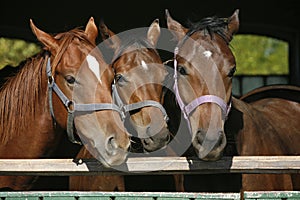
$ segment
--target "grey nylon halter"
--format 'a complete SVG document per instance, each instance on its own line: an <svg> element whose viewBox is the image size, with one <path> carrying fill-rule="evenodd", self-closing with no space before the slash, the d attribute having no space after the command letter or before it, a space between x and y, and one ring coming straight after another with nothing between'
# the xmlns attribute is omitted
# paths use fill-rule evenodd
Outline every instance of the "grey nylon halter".
<svg viewBox="0 0 300 200"><path fill-rule="evenodd" d="M48 79L48 93L49 98L50 112L54 120L55 120L54 110L53 109L52 92L54 91L62 102L66 108L68 113L67 122L67 131L68 137L70 141L77 144L81 144L81 142L75 139L74 134L73 128L74 122L74 114L76 111L79 112L87 112L105 110L113 110L119 112L122 117L124 115L120 108L117 105L109 103L100 103L82 104L78 104L72 100L68 99L56 84L52 75L50 59L50 57L48 57L46 69L46 71Z"/></svg>
<svg viewBox="0 0 300 200"><path fill-rule="evenodd" d="M145 100L143 101L130 104L124 104L118 93L117 88L115 82L112 86L112 92L113 98L115 102L122 110L122 118L124 121L126 117L125 114L133 110L139 109L145 107L150 107L150 106L158 108L162 112L165 121L168 121L169 119L165 109L164 108L159 102L151 100Z"/></svg>

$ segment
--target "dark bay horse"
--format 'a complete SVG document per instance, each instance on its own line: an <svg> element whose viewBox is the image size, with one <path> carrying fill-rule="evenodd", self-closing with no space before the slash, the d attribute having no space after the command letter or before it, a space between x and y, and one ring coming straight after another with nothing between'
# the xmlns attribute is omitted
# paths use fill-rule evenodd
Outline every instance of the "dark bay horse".
<svg viewBox="0 0 300 200"><path fill-rule="evenodd" d="M141 140L142 150L133 148L131 152L140 154L144 157L143 149L150 153L166 146L171 138L171 134L168 129L166 120L167 114L162 106L163 94L163 82L167 73L165 68L158 53L155 49L155 47L160 35L160 28L158 20L154 20L147 31L146 38L143 31L141 36L138 30L134 31L136 35L123 35L116 35L103 23L100 24L100 31L103 41L113 50L114 54L111 65L115 73L115 82L113 94L117 103L125 108L123 109L129 112L128 120L129 124L125 123L127 130ZM70 190L81 190L112 191L116 190L121 191L125 191L124 176L75 176L70 178ZM84 148L79 153L76 158L93 158Z"/></svg>
<svg viewBox="0 0 300 200"><path fill-rule="evenodd" d="M189 29L185 28L178 22L172 19L168 11L166 11L167 26L178 41L177 47L175 48L174 67L174 92L179 106L188 124L192 137L192 144L198 157L203 160L212 161L219 159L226 145L226 137L223 129L226 118L230 109L231 101L231 84L232 76L235 70L235 59L228 45L234 33L238 30L237 11L230 19L208 18L202 19L199 23L195 24Z"/></svg>
<svg viewBox="0 0 300 200"><path fill-rule="evenodd" d="M225 125L226 132L234 135L237 149L239 155L249 156L253 155L258 156L300 155L300 149L299 145L300 139L300 127L299 123L300 111L300 87L292 86L275 86L269 86L257 89L243 96L239 99L233 98L233 105L232 110ZM300 174L242 174L242 190L246 191L265 190L300 190Z"/></svg>
<svg viewBox="0 0 300 200"><path fill-rule="evenodd" d="M300 126L299 122L300 114L300 105L297 101L277 96L271 96L267 98L260 98L248 103L242 100L232 97L232 78L236 69L235 58L229 46L230 41L238 30L239 26L238 10L236 10L233 15L228 18L211 17L205 18L198 23L193 24L191 28L186 28L176 21L171 18L170 14L166 12L168 27L176 37L179 42L175 51L175 62L174 66L175 80L175 89L177 100L187 120L190 124L190 129L193 135L193 145L197 154L200 159L209 160L216 160L221 157L226 145L226 140L225 133L234 135L238 154L244 156L291 155L300 155ZM242 174L242 190L300 190L299 186L300 182L299 175L292 174Z"/></svg>
<svg viewBox="0 0 300 200"><path fill-rule="evenodd" d="M104 60L102 54L96 49L95 40L99 32L91 16L84 30L74 29L67 32L57 34L53 36L37 28L31 19L30 26L37 39L44 45L44 50L26 61L18 73L5 82L0 91L0 159L35 158L50 158L66 130L70 140L76 143L79 137L82 143L86 145L97 159L101 161L105 166L118 165L126 159L130 142L130 138L123 125L118 107L112 103L111 86L114 76L113 71ZM37 177L25 176L0 176L0 188L4 188L16 190L29 190Z"/></svg>

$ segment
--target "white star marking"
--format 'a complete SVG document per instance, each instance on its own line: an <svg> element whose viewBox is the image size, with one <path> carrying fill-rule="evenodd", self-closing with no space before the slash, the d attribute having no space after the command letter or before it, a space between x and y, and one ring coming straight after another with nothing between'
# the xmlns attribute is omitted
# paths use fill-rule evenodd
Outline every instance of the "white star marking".
<svg viewBox="0 0 300 200"><path fill-rule="evenodd" d="M95 75L99 81L101 84L102 82L100 78L100 69L99 64L95 57L94 57L90 55L88 55L86 59L88 63L88 65L91 70Z"/></svg>
<svg viewBox="0 0 300 200"><path fill-rule="evenodd" d="M205 51L204 50L203 55L207 58L211 57L212 53L211 51Z"/></svg>
<svg viewBox="0 0 300 200"><path fill-rule="evenodd" d="M143 59L141 62L143 69L148 70L148 66L147 65L144 61Z"/></svg>

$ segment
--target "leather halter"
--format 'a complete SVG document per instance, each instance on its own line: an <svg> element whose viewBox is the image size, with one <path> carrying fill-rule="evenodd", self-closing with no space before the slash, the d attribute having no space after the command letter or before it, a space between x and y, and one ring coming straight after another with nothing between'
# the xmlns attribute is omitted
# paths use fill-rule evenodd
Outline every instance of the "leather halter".
<svg viewBox="0 0 300 200"><path fill-rule="evenodd" d="M204 95L197 98L190 102L189 104L185 105L179 93L178 84L177 66L177 62L176 57L178 53L178 47L176 47L174 51L174 87L176 98L181 110L183 113L184 117L187 121L189 125L190 130L191 132L191 129L188 116L189 118L190 113L194 110L199 106L205 103L214 103L218 105L221 108L222 112L223 118L226 119L230 111L231 107L231 101L227 106L227 104L224 100L217 96L213 95Z"/></svg>
<svg viewBox="0 0 300 200"><path fill-rule="evenodd" d="M54 91L62 102L66 108L68 112L67 123L67 134L70 141L77 144L82 144L81 141L76 140L74 136L73 126L74 124L74 113L77 112L87 112L105 110L113 110L119 112L122 117L124 115L123 114L121 110L117 105L109 103L100 103L82 104L78 104L72 100L68 99L60 89L56 83L52 74L51 68L50 57L48 57L46 69L46 71L48 79L48 88L50 111L51 114L55 121L54 109L53 111L52 91L53 92Z"/></svg>

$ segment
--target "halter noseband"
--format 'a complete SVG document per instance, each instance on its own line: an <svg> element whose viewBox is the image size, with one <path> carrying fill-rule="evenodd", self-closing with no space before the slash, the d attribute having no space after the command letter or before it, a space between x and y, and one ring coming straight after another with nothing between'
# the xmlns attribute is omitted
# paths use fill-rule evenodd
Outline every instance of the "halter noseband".
<svg viewBox="0 0 300 200"><path fill-rule="evenodd" d="M197 108L199 106L205 103L214 103L218 105L221 108L222 112L223 118L226 119L228 115L231 108L231 101L228 106L227 104L224 100L217 96L213 95L204 95L197 98L190 102L189 104L185 105L179 93L178 85L177 70L177 63L176 56L178 53L178 47L176 47L174 51L174 88L177 101L183 113L185 119L189 122L189 120L188 118L191 112Z"/></svg>
<svg viewBox="0 0 300 200"><path fill-rule="evenodd" d="M56 84L52 75L50 60L50 57L48 57L46 69L46 71L48 79L48 88L50 111L51 115L54 119L55 121L54 109L53 111L52 91L54 91L55 92L66 108L68 112L67 123L67 131L68 137L70 141L77 144L81 144L81 142L75 139L73 129L74 118L74 114L76 111L81 112L87 112L105 110L113 110L119 112L122 117L123 113L117 105L109 103L102 103L82 104L78 104L72 100L69 100L60 89L57 84Z"/></svg>
<svg viewBox="0 0 300 200"><path fill-rule="evenodd" d="M116 104L121 108L123 112L122 119L125 120L125 113L127 113L133 110L139 109L145 107L150 107L150 106L158 108L162 112L165 121L168 121L169 119L165 109L164 108L159 102L151 100L145 100L143 101L130 104L124 104L118 93L117 88L115 82L112 86L112 90L113 98L114 99Z"/></svg>

